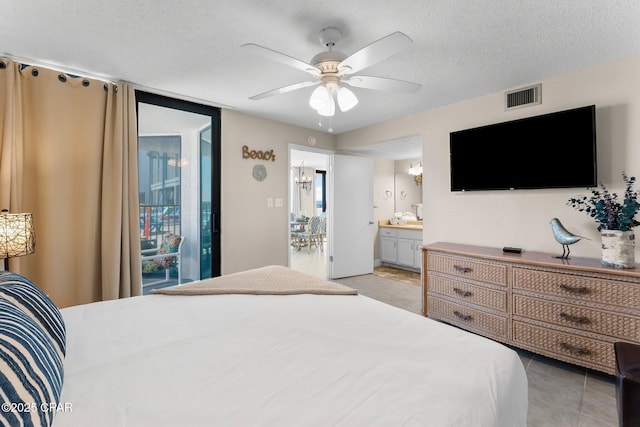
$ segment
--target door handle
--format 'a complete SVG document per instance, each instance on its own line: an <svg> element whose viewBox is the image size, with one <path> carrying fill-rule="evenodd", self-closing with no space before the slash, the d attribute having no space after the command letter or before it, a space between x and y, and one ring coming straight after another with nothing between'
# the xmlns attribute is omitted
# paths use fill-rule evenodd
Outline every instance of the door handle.
<svg viewBox="0 0 640 427"><path fill-rule="evenodd" d="M219 231L218 227L216 223L216 213L211 213L210 233L215 234L219 232Z"/></svg>
<svg viewBox="0 0 640 427"><path fill-rule="evenodd" d="M369 221L369 225L373 225L375 223L373 221Z"/></svg>

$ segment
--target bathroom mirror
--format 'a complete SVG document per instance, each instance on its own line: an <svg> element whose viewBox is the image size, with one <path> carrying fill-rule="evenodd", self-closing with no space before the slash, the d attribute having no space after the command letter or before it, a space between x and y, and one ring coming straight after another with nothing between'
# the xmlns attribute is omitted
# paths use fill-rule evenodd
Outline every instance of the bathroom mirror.
<svg viewBox="0 0 640 427"><path fill-rule="evenodd" d="M394 193L395 201L395 212L413 212L418 218L418 220L422 220L422 209L420 209L416 206L422 204L422 184L417 184L414 176L407 173L396 173L394 177L394 183L395 189Z"/></svg>

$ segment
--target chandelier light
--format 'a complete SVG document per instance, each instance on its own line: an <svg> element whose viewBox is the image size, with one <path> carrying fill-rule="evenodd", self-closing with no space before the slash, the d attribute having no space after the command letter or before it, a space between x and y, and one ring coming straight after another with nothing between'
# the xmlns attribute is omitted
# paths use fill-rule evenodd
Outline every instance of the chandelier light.
<svg viewBox="0 0 640 427"><path fill-rule="evenodd" d="M311 178L306 176L304 172L304 161L303 161L298 169L298 176L294 178L296 184L307 192L310 192L312 187L312 180Z"/></svg>

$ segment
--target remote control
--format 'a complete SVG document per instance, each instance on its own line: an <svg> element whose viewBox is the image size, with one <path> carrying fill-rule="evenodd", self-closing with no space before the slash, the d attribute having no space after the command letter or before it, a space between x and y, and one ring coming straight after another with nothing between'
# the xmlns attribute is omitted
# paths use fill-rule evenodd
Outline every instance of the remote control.
<svg viewBox="0 0 640 427"><path fill-rule="evenodd" d="M504 247L503 250L503 252L510 253L520 253L522 252L522 248L510 247Z"/></svg>

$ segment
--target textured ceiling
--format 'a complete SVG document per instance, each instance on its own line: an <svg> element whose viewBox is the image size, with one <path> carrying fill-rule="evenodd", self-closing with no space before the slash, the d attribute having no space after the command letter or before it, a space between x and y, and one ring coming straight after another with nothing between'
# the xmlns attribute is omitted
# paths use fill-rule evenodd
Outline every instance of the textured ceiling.
<svg viewBox="0 0 640 427"><path fill-rule="evenodd" d="M469 0L215 0L83 0L9 0L0 3L0 52L16 58L104 77L129 81L145 88L318 130L318 116L307 104L310 88L258 101L249 100L250 96L276 88L307 80L307 74L248 52L240 47L243 43L257 43L307 62L322 49L316 35L323 27L338 26L345 35L335 49L349 54L395 31L406 33L414 42L411 49L368 68L364 74L402 79L422 83L422 89L417 94L403 94L354 89L361 103L348 113L337 113L330 126L337 133L461 100L542 80L554 76L640 54L640 0L513 0L491 1ZM325 118L320 129L327 131L329 124Z"/></svg>

